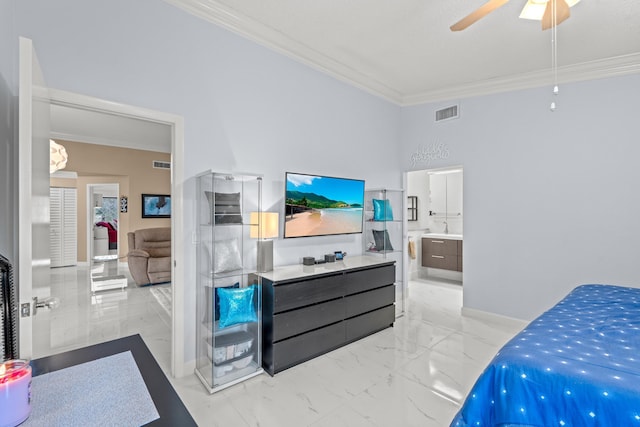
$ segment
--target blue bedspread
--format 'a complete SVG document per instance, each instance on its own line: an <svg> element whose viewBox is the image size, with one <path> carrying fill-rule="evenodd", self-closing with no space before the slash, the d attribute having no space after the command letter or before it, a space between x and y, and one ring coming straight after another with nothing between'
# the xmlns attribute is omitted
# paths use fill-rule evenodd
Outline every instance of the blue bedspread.
<svg viewBox="0 0 640 427"><path fill-rule="evenodd" d="M452 422L451 427L482 426L640 426L640 289L608 285L583 285L576 288L555 306L532 322L501 349L474 385L461 409Z"/></svg>

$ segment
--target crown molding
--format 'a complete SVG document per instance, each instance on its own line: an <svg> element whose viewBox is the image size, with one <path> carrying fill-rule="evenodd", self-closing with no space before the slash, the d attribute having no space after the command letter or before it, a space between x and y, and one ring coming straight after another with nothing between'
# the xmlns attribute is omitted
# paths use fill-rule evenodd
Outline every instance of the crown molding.
<svg viewBox="0 0 640 427"><path fill-rule="evenodd" d="M268 48L342 81L400 106L406 106L486 95L503 92L527 89L553 84L553 74L551 68L542 70L446 87L435 90L414 94L405 94L343 63L329 57L300 42L293 39L214 0L163 0L202 19L220 26ZM640 53L626 55L559 67L557 73L558 83L567 83L640 73Z"/></svg>
<svg viewBox="0 0 640 427"><path fill-rule="evenodd" d="M552 68L544 70L480 81L462 85L448 87L415 95L407 95L402 98L400 105L408 106L454 99L458 99L540 87L554 84ZM561 84L640 73L640 53L631 54L559 67L557 71L557 82Z"/></svg>

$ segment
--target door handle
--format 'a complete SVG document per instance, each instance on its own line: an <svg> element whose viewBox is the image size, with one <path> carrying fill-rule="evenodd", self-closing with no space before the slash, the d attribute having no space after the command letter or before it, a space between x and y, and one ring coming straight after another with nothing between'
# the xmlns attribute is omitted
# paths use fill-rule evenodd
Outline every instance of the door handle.
<svg viewBox="0 0 640 427"><path fill-rule="evenodd" d="M38 308L54 309L58 307L60 303L59 298L54 297L50 297L39 300L38 297L33 297L33 315L36 316Z"/></svg>

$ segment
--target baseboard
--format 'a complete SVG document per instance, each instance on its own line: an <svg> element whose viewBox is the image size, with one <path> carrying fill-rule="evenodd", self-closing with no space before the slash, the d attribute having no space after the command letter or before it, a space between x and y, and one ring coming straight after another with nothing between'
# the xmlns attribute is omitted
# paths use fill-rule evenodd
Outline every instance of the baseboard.
<svg viewBox="0 0 640 427"><path fill-rule="evenodd" d="M507 322L514 323L520 323L523 328L529 324L529 321L524 320L489 312L484 311L476 309L466 307L462 307L461 312L462 316L467 317L473 318L479 320L488 322L501 323Z"/></svg>
<svg viewBox="0 0 640 427"><path fill-rule="evenodd" d="M185 362L182 366L182 370L179 369L179 367L176 367L176 371L174 377L175 378L182 378L191 375L195 372L196 368L196 361L194 360L195 361Z"/></svg>

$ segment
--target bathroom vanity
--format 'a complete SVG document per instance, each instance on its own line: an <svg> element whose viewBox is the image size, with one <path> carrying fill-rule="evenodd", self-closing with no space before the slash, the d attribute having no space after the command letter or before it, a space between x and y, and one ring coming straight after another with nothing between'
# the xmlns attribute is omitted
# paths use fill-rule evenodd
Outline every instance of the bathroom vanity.
<svg viewBox="0 0 640 427"><path fill-rule="evenodd" d="M462 235L450 234L441 234L430 233L422 235L422 258L421 266L426 267L462 272L462 245L463 244Z"/></svg>

